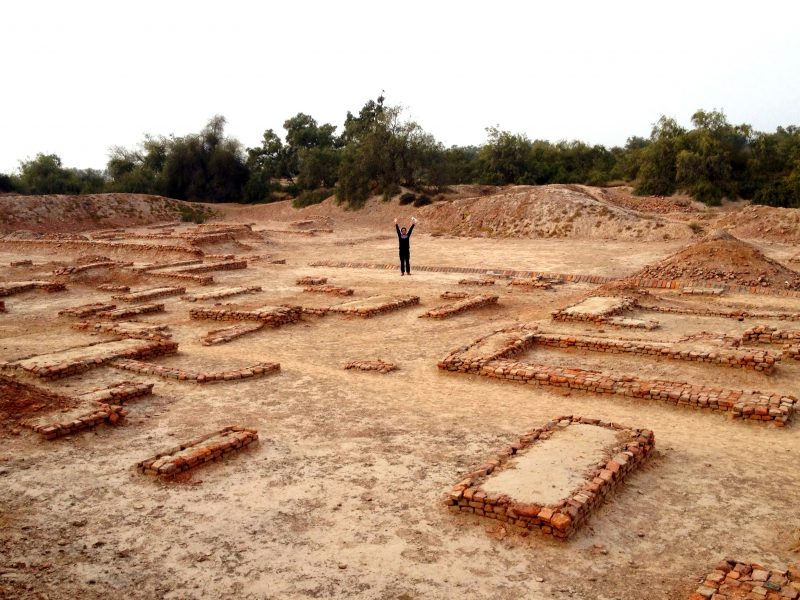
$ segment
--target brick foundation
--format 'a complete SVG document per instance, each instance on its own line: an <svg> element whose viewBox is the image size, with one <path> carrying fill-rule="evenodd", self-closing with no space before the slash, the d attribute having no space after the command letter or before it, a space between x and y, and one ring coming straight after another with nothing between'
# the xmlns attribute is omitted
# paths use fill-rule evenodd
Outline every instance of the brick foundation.
<svg viewBox="0 0 800 600"><path fill-rule="evenodd" d="M58 316L67 316L83 318L95 315L100 312L106 312L111 311L117 308L117 305L112 303L92 303L88 304L80 305L63 309L58 312Z"/></svg>
<svg viewBox="0 0 800 600"><path fill-rule="evenodd" d="M615 327L653 330L660 326L659 321L638 319L624 316L620 314L631 310L639 306L637 298L629 297L590 297L568 307L554 311L551 315L553 320L569 322L587 322L599 325L605 325ZM596 309L586 307L589 302L599 299L607 300L608 306Z"/></svg>
<svg viewBox="0 0 800 600"><path fill-rule="evenodd" d="M184 287L160 287L117 295L112 296L112 299L128 303L139 302L143 302L159 298L185 294L186 290Z"/></svg>
<svg viewBox="0 0 800 600"><path fill-rule="evenodd" d="M144 304L141 305L105 311L98 311L94 316L105 319L117 320L122 319L160 312L164 312L165 309L164 304Z"/></svg>
<svg viewBox="0 0 800 600"><path fill-rule="evenodd" d="M233 287L220 289L205 293L184 296L183 299L190 302L219 299L243 294L261 292L262 290L261 286L249 286L245 287Z"/></svg>
<svg viewBox="0 0 800 600"><path fill-rule="evenodd" d="M477 469L464 475L461 481L449 491L445 503L452 512L464 512L512 524L525 529L536 530L559 539L565 539L574 533L605 500L621 481L648 457L656 443L651 430L629 428L613 423L576 416L556 417L541 427L529 431L516 442L492 456ZM509 467L512 457L523 453L534 445L544 443L553 435L558 435L558 430L569 426L576 423L606 428L623 433L625 441L607 451L610 459L604 460L586 474L584 482L561 501L549 506L541 506L517 501L505 495L497 495L484 492L481 486L491 474L500 472Z"/></svg>
<svg viewBox="0 0 800 600"><path fill-rule="evenodd" d="M741 562L731 559L725 559L718 564L715 570L708 574L702 584L689 596L687 600L729 600L750 599L773 600L797 600L800 595L800 568L794 567L785 571L768 569L760 564Z"/></svg>
<svg viewBox="0 0 800 600"><path fill-rule="evenodd" d="M159 377L202 384L245 379L262 376L274 373L280 370L279 363L261 362L249 367L236 370L209 372L175 368L142 361L124 358L111 360L109 365L115 368L141 374L158 376Z"/></svg>
<svg viewBox="0 0 800 600"><path fill-rule="evenodd" d="M276 328L285 324L294 323L300 320L302 313L301 306L283 305L281 306L267 306L251 310L230 308L194 308L189 311L191 319L206 320L239 321L259 321Z"/></svg>
<svg viewBox="0 0 800 600"><path fill-rule="evenodd" d="M196 258L197 259L192 259L177 261L157 263L136 267L132 267L133 271L142 273L160 269L201 264L204 259Z"/></svg>
<svg viewBox="0 0 800 600"><path fill-rule="evenodd" d="M200 285L209 285L214 283L214 279L211 275L176 272L149 271L146 274L151 277L177 280L191 282Z"/></svg>
<svg viewBox="0 0 800 600"><path fill-rule="evenodd" d="M328 279L325 277L321 277L317 278L309 276L304 276L296 280L296 285L301 286L310 286L323 285L327 283Z"/></svg>
<svg viewBox="0 0 800 600"><path fill-rule="evenodd" d="M188 254L202 257L202 251L195 248L189 248L184 246L114 242L99 240L80 240L76 239L64 240L54 239L22 240L16 239L14 240L0 240L0 247L24 250L28 248L39 248L56 251L63 250L76 250L80 251L91 250L118 250L129 251L135 254L140 254L144 252Z"/></svg>
<svg viewBox="0 0 800 600"><path fill-rule="evenodd" d="M458 281L458 285L465 285L484 286L495 285L495 279L486 279L466 278Z"/></svg>
<svg viewBox="0 0 800 600"><path fill-rule="evenodd" d="M103 284L96 286L99 291L124 293L130 291L130 287L126 285L108 284Z"/></svg>
<svg viewBox="0 0 800 600"><path fill-rule="evenodd" d="M702 295L721 296L725 292L725 288L719 287L685 287L681 289L681 294L686 295Z"/></svg>
<svg viewBox="0 0 800 600"><path fill-rule="evenodd" d="M446 291L440 295L440 298L445 299L462 299L470 297L470 292Z"/></svg>
<svg viewBox="0 0 800 600"><path fill-rule="evenodd" d="M86 264L64 266L56 268L53 272L54 275L66 275L79 274L79 273L91 270L113 268L121 266L124 263L119 263L115 261L104 261L100 262L94 262Z"/></svg>
<svg viewBox="0 0 800 600"><path fill-rule="evenodd" d="M258 440L258 434L256 430L233 426L229 426L218 431L181 444L138 463L136 467L138 471L146 475L157 476L164 478L170 478L209 461L221 459L223 456L247 447Z"/></svg>
<svg viewBox="0 0 800 600"><path fill-rule="evenodd" d="M197 274L218 271L239 270L247 268L248 264L246 260L237 260L233 261L225 261L209 263L183 268L176 272L187 274Z"/></svg>
<svg viewBox="0 0 800 600"><path fill-rule="evenodd" d="M304 292L311 293L322 293L339 296L352 296L355 291L351 288L346 288L332 285L316 284L307 286L303 290Z"/></svg>
<svg viewBox="0 0 800 600"><path fill-rule="evenodd" d="M443 319L466 311L473 310L497 304L498 299L497 295L484 294L472 297L469 297L453 303L440 306L427 311L419 316L421 318L425 317L430 318Z"/></svg>
<svg viewBox="0 0 800 600"><path fill-rule="evenodd" d="M376 360L366 360L350 361L344 365L344 369L348 370L375 371L384 374L397 370L398 368L396 364L378 359Z"/></svg>
<svg viewBox="0 0 800 600"><path fill-rule="evenodd" d="M472 344L455 350L439 361L438 366L440 370L474 374L535 385L553 386L601 394L610 394L643 399L663 401L682 407L701 408L728 413L733 419L745 419L773 423L778 426L785 426L793 415L797 402L797 397L775 393L726 389L717 387L691 384L686 382L661 380L646 380L629 375L508 360L512 357L526 351L534 345L537 333L523 330L508 329L499 331L479 339ZM484 355L469 353L472 349L492 336L501 334L509 337L501 349Z"/></svg>
<svg viewBox="0 0 800 600"><path fill-rule="evenodd" d="M67 289L65 284L59 282L35 280L34 281L10 282L0 283L0 297L5 297L33 290L43 290L47 292L56 292L63 291Z"/></svg>
<svg viewBox="0 0 800 600"><path fill-rule="evenodd" d="M201 340L202 344L206 346L222 344L237 338L260 330L264 328L266 324L262 322L255 322L251 323L247 322L238 324L228 327L209 331Z"/></svg>
<svg viewBox="0 0 800 600"><path fill-rule="evenodd" d="M539 289L549 290L553 288L552 283L535 279L512 279L508 284L509 286L524 287L524 288Z"/></svg>
<svg viewBox="0 0 800 600"><path fill-rule="evenodd" d="M349 315L369 318L409 306L418 305L420 300L418 296L404 296L380 302L370 306L355 306L350 303L346 303L329 307L327 311ZM364 300L371 300L369 298Z"/></svg>
<svg viewBox="0 0 800 600"><path fill-rule="evenodd" d="M98 322L80 321L72 325L73 329L113 335L118 337L151 340L158 339L170 338L169 326L164 324L153 324L129 322Z"/></svg>
<svg viewBox="0 0 800 600"><path fill-rule="evenodd" d="M800 313L758 311L738 310L700 309L684 307L675 307L647 304L640 303L637 308L641 310L648 311L672 314L678 314L700 316L709 316L729 318L734 318L740 320L744 320L744 318L770 318L778 320L796 321L800 321Z"/></svg>

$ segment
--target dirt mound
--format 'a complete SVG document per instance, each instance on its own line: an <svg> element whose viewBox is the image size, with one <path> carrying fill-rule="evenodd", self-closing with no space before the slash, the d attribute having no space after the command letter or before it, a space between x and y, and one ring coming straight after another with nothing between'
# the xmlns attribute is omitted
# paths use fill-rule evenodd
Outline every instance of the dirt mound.
<svg viewBox="0 0 800 600"><path fill-rule="evenodd" d="M709 211L707 206L693 200L689 197L679 195L666 197L662 196L637 196L633 194L633 188L626 186L619 186L607 188L600 188L578 185L568 185L567 187L583 192L600 201L644 213L664 214L677 213L700 213Z"/></svg>
<svg viewBox="0 0 800 600"><path fill-rule="evenodd" d="M636 278L647 278L671 280L675 279L712 281L751 286L776 287L796 290L800 289L800 274L767 257L756 247L735 237L725 230L716 230L698 242L654 264L647 266L631 277Z"/></svg>
<svg viewBox="0 0 800 600"><path fill-rule="evenodd" d="M518 186L507 188L490 195L437 203L422 209L419 213L431 229L450 234L465 236L647 240L689 239L692 235L691 230L683 223L672 221L659 216L646 214L612 204L596 197L600 192L587 193L585 186L548 185L544 186Z"/></svg>
<svg viewBox="0 0 800 600"><path fill-rule="evenodd" d="M748 205L723 215L716 220L716 226L727 229L740 238L759 239L788 243L800 243L800 210L788 208L779 208L764 206Z"/></svg>
<svg viewBox="0 0 800 600"><path fill-rule="evenodd" d="M0 232L8 233L23 229L15 234L22 240L38 233L48 233L150 224L158 222L179 220L183 214L194 214L199 210L211 212L206 208L159 196L139 194L110 193L82 195L3 196L0 200Z"/></svg>

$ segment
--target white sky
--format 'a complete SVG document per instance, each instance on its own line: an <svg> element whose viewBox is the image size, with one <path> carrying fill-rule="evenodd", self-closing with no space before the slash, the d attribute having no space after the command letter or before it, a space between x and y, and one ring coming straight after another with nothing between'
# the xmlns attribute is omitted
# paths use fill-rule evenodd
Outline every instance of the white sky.
<svg viewBox="0 0 800 600"><path fill-rule="evenodd" d="M355 111L385 90L388 104L402 104L409 115L446 145L482 144L486 126L493 125L541 139L576 139L609 145L623 144L629 135L648 135L652 123L665 113L686 125L696 108L722 108L732 123L748 122L760 130L773 130L778 125L800 124L800 1L576 1L382 1L287 0L280 2L141 0L134 2L71 0L4 0L0 12L0 173L17 169L18 161L42 152L59 154L66 166L104 168L110 145L134 146L146 133L179 135L199 131L211 116L222 113L228 120L227 132L249 146L258 145L264 130L272 127L283 136L282 121L300 111L341 127L347 110Z"/></svg>

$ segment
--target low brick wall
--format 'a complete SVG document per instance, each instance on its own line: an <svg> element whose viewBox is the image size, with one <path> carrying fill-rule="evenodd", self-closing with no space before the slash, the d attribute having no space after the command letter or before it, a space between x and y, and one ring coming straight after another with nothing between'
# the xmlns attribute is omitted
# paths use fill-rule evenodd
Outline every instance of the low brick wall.
<svg viewBox="0 0 800 600"><path fill-rule="evenodd" d="M175 368L126 358L121 358L110 361L110 366L119 369L137 373L182 381L188 381L200 384L239 380L262 376L279 371L281 366L277 363L261 362L249 367L234 370L210 372Z"/></svg>
<svg viewBox="0 0 800 600"><path fill-rule="evenodd" d="M452 351L438 363L438 368L447 371L475 374L500 379L505 379L527 384L559 387L601 394L614 394L629 397L667 402L678 406L708 409L729 414L732 418L771 422L778 426L784 426L789 422L796 408L797 400L795 396L777 393L728 389L676 381L643 379L630 375L515 361L508 359L531 348L536 342L537 333L527 331L499 330L511 334L510 338L503 348L484 356L469 355L468 351L488 337L481 338L472 344Z"/></svg>
<svg viewBox="0 0 800 600"><path fill-rule="evenodd" d="M800 342L800 330L787 330L768 325L758 325L746 330L742 335L741 339L743 343L752 343L754 342L772 344L784 344L794 342Z"/></svg>
<svg viewBox="0 0 800 600"><path fill-rule="evenodd" d="M469 297L453 303L444 305L431 309L420 315L420 318L430 318L443 319L467 311L481 308L492 305L496 305L499 297L496 295L484 294L473 297Z"/></svg>
<svg viewBox="0 0 800 600"><path fill-rule="evenodd" d="M46 440L50 440L82 430L92 428L104 422L115 424L127 415L127 410L121 406L97 403L78 407L68 411L55 413L42 417L21 422L21 425L38 433Z"/></svg>
<svg viewBox="0 0 800 600"><path fill-rule="evenodd" d="M191 259L177 261L157 263L135 267L131 267L133 271L142 273L160 269L200 264L203 262L203 258L197 258Z"/></svg>
<svg viewBox="0 0 800 600"><path fill-rule="evenodd" d="M796 321L800 321L800 313L759 311L739 310L701 309L682 307L673 307L640 303L637 308L641 310L648 311L672 314L677 314L701 316L709 316L731 318L742 320L745 318L770 318L778 320Z"/></svg>
<svg viewBox="0 0 800 600"><path fill-rule="evenodd" d="M183 246L150 244L141 244L95 240L52 240L48 239L30 240L16 240L0 240L0 247L5 247L13 249L37 248L57 250L89 250L110 249L128 251L140 254L144 252L171 253L176 253L202 256L202 250Z"/></svg>
<svg viewBox="0 0 800 600"><path fill-rule="evenodd" d="M79 265L69 265L56 268L53 272L54 275L67 275L76 274L90 270L105 268L112 268L120 266L122 264L114 261L102 261Z"/></svg>
<svg viewBox="0 0 800 600"><path fill-rule="evenodd" d="M112 335L118 337L149 340L170 338L169 326L165 324L158 324L115 322L99 322L79 321L72 325L72 329L87 331Z"/></svg>
<svg viewBox="0 0 800 600"><path fill-rule="evenodd" d="M751 599L774 600L795 600L800 597L800 569L796 566L786 570L771 570L760 564L741 562L731 559L725 559L718 564L715 570L708 574L702 584L689 596L687 600L730 600Z"/></svg>
<svg viewBox="0 0 800 600"><path fill-rule="evenodd" d="M199 285L209 285L215 282L212 275L174 272L148 271L146 275L153 277L193 282Z"/></svg>
<svg viewBox="0 0 800 600"><path fill-rule="evenodd" d="M339 296L352 296L355 291L351 288L347 288L331 285L324 284L307 285L303 290L304 292L311 293L322 293Z"/></svg>
<svg viewBox="0 0 800 600"><path fill-rule="evenodd" d="M301 306L285 305L279 306L268 306L250 310L246 309L226 308L194 308L190 310L190 318L200 320L245 321L260 321L268 325L275 327L290 323L294 323L300 320L302 313Z"/></svg>
<svg viewBox="0 0 800 600"><path fill-rule="evenodd" d="M350 361L344 365L344 370L350 370L373 371L385 374L397 370L398 368L396 364L378 359L376 360L364 360Z"/></svg>
<svg viewBox="0 0 800 600"><path fill-rule="evenodd" d="M588 520L589 516L602 504L619 483L648 457L655 445L654 433L650 430L629 428L613 423L576 416L556 417L543 426L529 431L516 442L496 453L475 470L468 473L447 493L446 506L453 512L464 512L509 523L525 529L536 530L559 539L566 539ZM543 506L516 501L508 496L483 492L481 486L490 475L508 468L511 458L546 440L560 428L566 427L574 423L586 424L606 428L626 434L627 440L609 451L611 458L587 473L583 484L558 503L550 506Z"/></svg>
<svg viewBox="0 0 800 600"><path fill-rule="evenodd" d="M458 285L465 285L484 286L495 285L495 279L484 279L466 278L458 281Z"/></svg>
<svg viewBox="0 0 800 600"><path fill-rule="evenodd" d="M542 281L534 279L513 279L507 284L510 286L522 287L526 288L539 289L549 290L553 287L551 283L547 281Z"/></svg>
<svg viewBox="0 0 800 600"><path fill-rule="evenodd" d="M137 470L145 475L158 476L164 478L170 478L209 461L220 459L224 456L247 447L258 441L258 434L256 430L235 426L229 426L215 432L181 444L140 462L136 466Z"/></svg>
<svg viewBox="0 0 800 600"><path fill-rule="evenodd" d="M162 287L143 290L112 296L112 299L129 303L138 302L142 302L159 298L185 294L187 288L181 287Z"/></svg>
<svg viewBox="0 0 800 600"><path fill-rule="evenodd" d="M725 292L725 288L721 287L685 287L681 289L681 294L686 295L702 295L721 296Z"/></svg>
<svg viewBox="0 0 800 600"><path fill-rule="evenodd" d="M82 318L95 315L99 312L104 312L111 311L117 308L117 305L112 303L91 303L87 304L70 307L61 310L56 313L60 316L68 316Z"/></svg>
<svg viewBox="0 0 800 600"><path fill-rule="evenodd" d="M237 260L233 261L225 261L202 264L185 268L181 268L178 272L186 274L195 274L212 272L217 271L237 270L246 269L248 265L247 260Z"/></svg>
<svg viewBox="0 0 800 600"><path fill-rule="evenodd" d="M325 277L321 277L317 278L309 276L305 276L297 279L296 281L296 285L301 286L312 286L323 285L327 283L328 279Z"/></svg>
<svg viewBox="0 0 800 600"><path fill-rule="evenodd" d="M124 285L110 284L102 284L97 286L98 291L115 292L124 293L130 291L130 286Z"/></svg>
<svg viewBox="0 0 800 600"><path fill-rule="evenodd" d="M254 323L245 322L228 327L209 331L201 340L202 344L206 346L215 345L229 342L236 338L261 330L267 325L262 322L252 322Z"/></svg>
<svg viewBox="0 0 800 600"><path fill-rule="evenodd" d="M0 283L0 297L4 297L33 290L43 290L47 292L56 292L63 291L67 289L65 284L60 282L35 280L34 281L10 282Z"/></svg>
<svg viewBox="0 0 800 600"><path fill-rule="evenodd" d="M462 299L467 298L471 296L470 292L448 291L444 291L440 296L440 298L445 299Z"/></svg>
<svg viewBox="0 0 800 600"><path fill-rule="evenodd" d="M638 302L636 298L632 297L620 297L617 302L605 308L592 311L579 311L575 309L586 301L586 299L565 308L554 311L551 314L553 320L579 322L586 321L601 324L606 323L609 317L618 315L623 312L631 310L638 306Z"/></svg>
<svg viewBox="0 0 800 600"><path fill-rule="evenodd" d="M647 356L655 356L675 360L710 363L722 366L751 369L767 373L771 373L776 363L781 360L781 355L764 350L750 349L743 350L722 348L711 350L701 348L691 349L667 343L651 343L642 341L620 340L569 335L539 333L535 335L535 344L563 348L575 348L596 352L623 353Z"/></svg>
<svg viewBox="0 0 800 600"><path fill-rule="evenodd" d="M225 298L243 294L261 292L262 290L261 286L247 286L245 287L233 287L220 289L205 293L184 296L183 299L187 301L192 302Z"/></svg>
<svg viewBox="0 0 800 600"><path fill-rule="evenodd" d="M337 305L329 307L327 311L366 318L370 318L382 314L400 309L405 307L419 304L420 300L418 296L405 296L371 306L353 306Z"/></svg>
<svg viewBox="0 0 800 600"><path fill-rule="evenodd" d="M164 312L165 309L164 304L145 304L141 305L98 312L93 315L100 318L115 320L122 319L160 312Z"/></svg>
<svg viewBox="0 0 800 600"><path fill-rule="evenodd" d="M103 387L80 394L78 398L84 400L112 405L125 405L129 400L142 397L151 394L154 384L123 381L107 387Z"/></svg>
<svg viewBox="0 0 800 600"><path fill-rule="evenodd" d="M0 368L14 369L44 379L54 379L76 374L101 366L121 357L149 358L171 354L177 352L178 344L172 341L161 339L156 340L140 340L138 344L130 340L103 342L56 352L34 356L29 358L0 364Z"/></svg>
<svg viewBox="0 0 800 600"><path fill-rule="evenodd" d="M8 266L14 267L33 266L33 261L29 259L26 259L22 260L11 261Z"/></svg>

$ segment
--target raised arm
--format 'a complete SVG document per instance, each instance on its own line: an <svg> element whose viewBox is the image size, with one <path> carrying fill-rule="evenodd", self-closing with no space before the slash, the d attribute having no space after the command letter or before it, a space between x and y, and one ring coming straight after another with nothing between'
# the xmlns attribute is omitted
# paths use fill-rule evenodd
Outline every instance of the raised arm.
<svg viewBox="0 0 800 600"><path fill-rule="evenodd" d="M417 222L417 220L416 218L412 216L411 219L412 224L411 225L408 231L408 234L406 235L410 236Z"/></svg>

